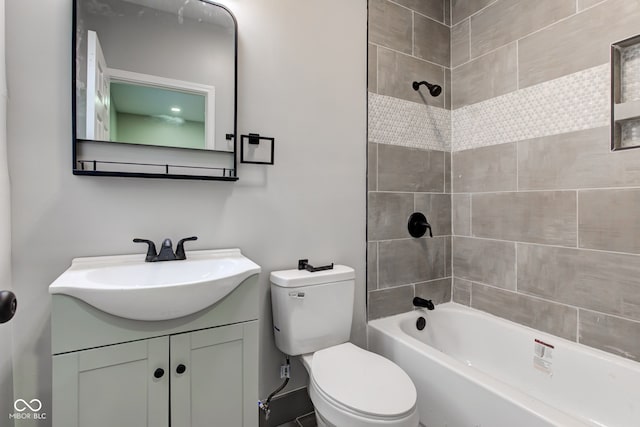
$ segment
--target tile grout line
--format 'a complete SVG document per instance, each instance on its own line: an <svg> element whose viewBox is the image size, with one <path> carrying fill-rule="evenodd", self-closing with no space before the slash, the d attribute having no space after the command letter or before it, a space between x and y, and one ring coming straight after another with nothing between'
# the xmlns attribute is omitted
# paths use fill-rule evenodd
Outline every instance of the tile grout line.
<svg viewBox="0 0 640 427"><path fill-rule="evenodd" d="M468 16L462 19L458 22L454 24L453 21L453 16L451 19L452 26L457 24L465 20L465 19L469 19L473 16L477 15L494 4L499 0L495 0L493 1L482 8L474 12ZM453 8L451 8L451 13L453 12Z"/></svg>
<svg viewBox="0 0 640 427"><path fill-rule="evenodd" d="M412 12L420 16L428 19L442 25L451 27L450 26L450 25L436 19L419 11L415 10L396 2L395 0L386 0L390 3Z"/></svg>
<svg viewBox="0 0 640 427"><path fill-rule="evenodd" d="M380 44L373 42L368 42L380 48L382 48L391 51L398 54L406 56L415 60L419 61L439 67L444 68L450 68L445 65L430 61L426 59L415 56L412 54L408 54ZM440 108L442 107L437 107Z"/></svg>
<svg viewBox="0 0 640 427"><path fill-rule="evenodd" d="M635 319L621 316L621 315L616 314L612 314L600 311L595 309L591 309L583 307L575 307L583 311L595 313L600 315L614 318L619 320L626 321L637 324L640 328L640 319Z"/></svg>
<svg viewBox="0 0 640 427"><path fill-rule="evenodd" d="M397 190L399 191L391 190L369 190L368 193L374 193L395 194L408 194L429 195L446 195L446 193L440 192L434 192L424 191L426 192L418 191L413 192L411 191L403 191Z"/></svg>
<svg viewBox="0 0 640 427"><path fill-rule="evenodd" d="M579 239L579 192L580 191L576 190L576 248L580 250Z"/></svg>
<svg viewBox="0 0 640 427"><path fill-rule="evenodd" d="M577 315L576 322L576 342L580 343L580 308L578 308L576 315Z"/></svg>
<svg viewBox="0 0 640 427"><path fill-rule="evenodd" d="M572 246L566 246L543 243L536 242L520 241L508 240L471 235L469 236L465 236L459 235L458 238L474 239L494 242L511 243L517 243L527 245L539 246L551 248L564 249L576 251L580 251L600 253L636 257L640 257L640 253L613 251L583 247L579 248ZM386 241L404 240L408 240L406 239L391 239ZM442 236L434 236L438 238Z"/></svg>
<svg viewBox="0 0 640 427"><path fill-rule="evenodd" d="M640 190L640 184L634 186L605 187L596 187L574 188L559 188L555 189L551 188L533 189L507 190L479 191L460 191L453 194L470 194L479 195L494 194L517 193L534 193L555 192L596 191L619 190ZM437 195L441 193L433 193Z"/></svg>
<svg viewBox="0 0 640 427"><path fill-rule="evenodd" d="M550 304L555 305L571 308L578 310L583 307L581 307L561 302L538 296L534 294L523 292L518 292L512 289L505 288L495 285L475 280L471 280L462 278L477 285L485 286L491 288L495 290L502 291L518 296L546 302ZM604 313L602 314L609 315Z"/></svg>
<svg viewBox="0 0 640 427"><path fill-rule="evenodd" d="M416 286L414 285L430 284L450 278L454 277L452 276L443 276L445 277L440 277L438 278L412 282L393 285L371 291L371 292L384 291L411 285Z"/></svg>

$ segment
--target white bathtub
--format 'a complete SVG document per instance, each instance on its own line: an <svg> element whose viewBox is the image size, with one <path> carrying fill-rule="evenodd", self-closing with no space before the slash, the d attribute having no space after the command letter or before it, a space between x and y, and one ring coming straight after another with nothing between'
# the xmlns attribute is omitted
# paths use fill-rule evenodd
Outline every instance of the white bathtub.
<svg viewBox="0 0 640 427"><path fill-rule="evenodd" d="M436 306L434 311L419 310L369 322L369 349L391 359L405 370L415 383L418 393L418 406L421 423L428 427L465 427L469 426L500 427L583 426L640 427L640 364L560 338L454 303ZM421 315L426 319L426 327L420 332L415 322Z"/></svg>

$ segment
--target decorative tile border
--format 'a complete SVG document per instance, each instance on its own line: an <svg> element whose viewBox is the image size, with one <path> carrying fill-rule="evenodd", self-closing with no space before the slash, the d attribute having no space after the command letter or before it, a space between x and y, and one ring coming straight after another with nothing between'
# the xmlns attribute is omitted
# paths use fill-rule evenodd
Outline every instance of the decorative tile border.
<svg viewBox="0 0 640 427"><path fill-rule="evenodd" d="M452 112L452 151L481 147L592 128L608 125L610 120L610 73L608 63L566 76L457 109Z"/></svg>
<svg viewBox="0 0 640 427"><path fill-rule="evenodd" d="M451 111L369 92L369 141L378 143L447 151L457 151L600 127L610 125L610 72L609 63L592 68ZM626 130L631 139L637 139L640 127L633 126ZM635 93L636 87L629 87L629 91ZM640 60L632 65L634 69Z"/></svg>
<svg viewBox="0 0 640 427"><path fill-rule="evenodd" d="M416 148L446 151L451 151L451 112L445 109L412 102L387 96L369 93L368 101L369 105L368 121L369 141L378 143Z"/></svg>

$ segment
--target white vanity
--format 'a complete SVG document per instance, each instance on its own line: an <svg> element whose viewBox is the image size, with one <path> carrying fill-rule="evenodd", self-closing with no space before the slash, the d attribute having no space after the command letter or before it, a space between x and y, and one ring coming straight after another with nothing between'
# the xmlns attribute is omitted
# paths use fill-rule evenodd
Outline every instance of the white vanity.
<svg viewBox="0 0 640 427"><path fill-rule="evenodd" d="M50 286L52 298L53 411L53 427L110 427L114 426L191 427L218 425L253 427L258 425L258 296L257 279L260 267L242 255L238 249L187 252L187 260L145 264L143 255L132 255L74 259L71 267Z"/></svg>

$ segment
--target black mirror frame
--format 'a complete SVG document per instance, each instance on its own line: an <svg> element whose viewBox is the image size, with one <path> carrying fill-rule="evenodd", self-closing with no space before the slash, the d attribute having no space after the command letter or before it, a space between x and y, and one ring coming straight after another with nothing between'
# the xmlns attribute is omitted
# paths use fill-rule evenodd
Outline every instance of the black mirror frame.
<svg viewBox="0 0 640 427"><path fill-rule="evenodd" d="M234 113L233 134L227 134L227 139L233 138L233 169L227 168L210 168L217 170L223 169L222 176L177 174L169 173L169 167L175 166L183 168L190 166L178 165L166 165L154 164L154 166L165 166L166 173L129 172L107 171L90 170L78 169L77 147L78 141L77 135L76 98L76 50L77 4L78 0L72 0L72 62L71 66L72 80L71 89L72 111L72 171L74 175L104 176L121 177L154 178L195 180L228 181L235 181L239 179L237 172L238 162L237 122L238 78L238 26L236 17L226 6L209 0L199 0L197 1L219 7L226 11L232 19L234 24ZM187 148L175 148L179 150L194 150ZM193 167L197 169L204 169L201 167ZM139 165L147 165L140 163L135 163Z"/></svg>

